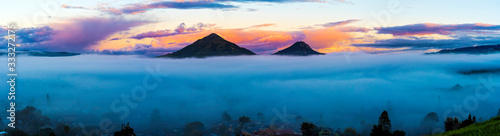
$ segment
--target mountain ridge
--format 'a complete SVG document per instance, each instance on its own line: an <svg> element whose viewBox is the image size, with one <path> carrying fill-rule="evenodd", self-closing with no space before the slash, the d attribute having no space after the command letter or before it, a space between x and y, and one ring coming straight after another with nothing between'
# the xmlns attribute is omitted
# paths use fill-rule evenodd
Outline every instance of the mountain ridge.
<svg viewBox="0 0 500 136"><path fill-rule="evenodd" d="M487 54L500 53L500 44L496 44L498 45L482 45L476 46L464 47L449 49L443 49L437 52L429 53L427 54Z"/></svg>

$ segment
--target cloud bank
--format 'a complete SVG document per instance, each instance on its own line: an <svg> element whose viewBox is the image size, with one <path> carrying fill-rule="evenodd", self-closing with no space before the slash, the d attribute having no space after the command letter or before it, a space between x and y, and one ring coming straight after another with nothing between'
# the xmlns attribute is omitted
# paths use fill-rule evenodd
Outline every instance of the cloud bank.
<svg viewBox="0 0 500 136"><path fill-rule="evenodd" d="M402 129L409 133L416 134L421 121L428 112L437 112L441 123L448 116L466 117L457 112L445 114L448 109L454 110L455 105L464 105L470 97L476 95L475 91L479 86L483 95L487 90L481 83L500 90L500 74L496 73L477 75L464 75L457 72L489 68L500 68L499 54L491 55L450 55L390 54L335 53L321 56L299 57L272 56L268 55L258 56L218 57L202 59L162 59L131 56L85 55L70 57L47 58L43 57L26 57L20 58L18 70L23 72L19 88L16 101L19 107L31 105L43 110L44 115L56 118L78 115L87 118L81 123L98 124L103 114L111 111L113 100L120 100L131 92L135 86L142 86L144 77L148 75L147 67L155 68L159 65L159 72L155 74L161 77L162 82L145 94L145 99L139 102L131 100L138 105L131 109L128 117L116 123L130 122L136 132L147 132L150 127L148 121L152 111L158 108L165 123L164 127L171 129L182 127L189 122L200 121L209 126L216 126L225 110L235 119L242 116L250 117L253 122L258 120L257 113L262 112L265 116L265 124L272 124L271 120L278 117L277 110L281 115L285 112L293 117L287 118L292 125L300 125L294 120L297 115L318 125L339 128L353 127L359 132L363 132L363 126L359 123L364 121L369 124L376 124L382 110L388 110L394 129ZM488 98L479 100L474 110L463 111L487 119L498 112L500 97L496 91L490 94ZM451 90L457 84L463 86L463 90ZM116 106L128 106L124 102ZM50 102L45 96L50 95ZM8 98L0 97L0 101ZM486 82L481 81L482 77Z"/></svg>
<svg viewBox="0 0 500 136"><path fill-rule="evenodd" d="M478 33L494 31L498 32L500 29L500 25L494 25L481 23L469 24L451 24L447 25L443 24L427 23L423 23L425 24L416 24L399 26L389 27L381 27L375 28L376 31L377 29L379 34L391 34L395 36L418 35L439 34L444 35L448 35L453 34L460 31L464 32L474 32Z"/></svg>

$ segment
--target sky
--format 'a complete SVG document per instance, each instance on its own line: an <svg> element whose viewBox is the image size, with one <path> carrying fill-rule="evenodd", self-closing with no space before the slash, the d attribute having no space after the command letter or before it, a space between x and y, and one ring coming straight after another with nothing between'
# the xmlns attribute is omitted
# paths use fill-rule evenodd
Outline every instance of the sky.
<svg viewBox="0 0 500 136"><path fill-rule="evenodd" d="M2 27L2 38L6 35L5 29L8 24L14 22L19 26L18 30L19 48L30 50L105 53L112 54L146 54L159 55L175 51L211 33L217 33L227 40L259 54L271 54L292 44L297 41L305 41L314 49L324 53L339 52L353 52L360 51L374 53L386 52L433 51L441 49L500 43L500 18L495 17L500 14L500 10L496 7L500 2L491 0L465 1L455 1L449 0L437 1L393 0L371 1L343 0L177 0L170 1L156 0L137 0L133 1L99 0L78 1L60 0L42 0L36 1L20 0L2 5L1 12L6 13L0 23ZM6 43L5 37L0 42Z"/></svg>

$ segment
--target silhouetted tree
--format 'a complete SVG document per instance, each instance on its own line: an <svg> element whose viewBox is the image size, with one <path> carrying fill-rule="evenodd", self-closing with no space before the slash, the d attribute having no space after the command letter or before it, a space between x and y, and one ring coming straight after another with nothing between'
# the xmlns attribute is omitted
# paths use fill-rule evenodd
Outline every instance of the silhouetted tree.
<svg viewBox="0 0 500 136"><path fill-rule="evenodd" d="M380 125L382 130L392 131L391 130L391 122L389 118L388 113L387 111L383 111L380 116L379 118L378 125Z"/></svg>
<svg viewBox="0 0 500 136"><path fill-rule="evenodd" d="M154 134L155 134L159 131L162 130L162 126L165 126L162 123L163 120L158 109L154 109L151 115L150 120L150 124L148 125L150 125L149 129L150 127L150 132Z"/></svg>
<svg viewBox="0 0 500 136"><path fill-rule="evenodd" d="M42 136L47 136L51 133L54 133L54 130L51 128L46 128L42 129L39 129L38 132L37 131L35 135Z"/></svg>
<svg viewBox="0 0 500 136"><path fill-rule="evenodd" d="M48 93L46 96L46 99L47 103L50 103L50 98Z"/></svg>
<svg viewBox="0 0 500 136"><path fill-rule="evenodd" d="M397 130L393 132L392 136L404 136L407 134L403 131Z"/></svg>
<svg viewBox="0 0 500 136"><path fill-rule="evenodd" d="M65 127L68 126L64 123L60 122L58 122L55 127L54 130L55 135L62 136L68 135L67 134L65 131Z"/></svg>
<svg viewBox="0 0 500 136"><path fill-rule="evenodd" d="M264 113L258 112L257 115L260 120L261 124L262 123L264 122L264 118L265 118L263 114Z"/></svg>
<svg viewBox="0 0 500 136"><path fill-rule="evenodd" d="M135 132L134 134L134 129L129 126L129 124L128 122L126 126L123 124L122 123L121 130L114 133L114 136L136 136Z"/></svg>
<svg viewBox="0 0 500 136"><path fill-rule="evenodd" d="M500 116L500 110L499 108L497 115L498 116Z"/></svg>
<svg viewBox="0 0 500 136"><path fill-rule="evenodd" d="M221 125L213 127L213 128L210 130L214 133L219 136L230 136L231 134L231 133L228 126L224 125L221 124Z"/></svg>
<svg viewBox="0 0 500 136"><path fill-rule="evenodd" d="M345 129L342 136L361 136L361 135L357 133L355 129L353 128L348 127L348 128Z"/></svg>
<svg viewBox="0 0 500 136"><path fill-rule="evenodd" d="M250 122L250 118L245 116L243 116L239 118L239 122L241 125L242 126L245 124Z"/></svg>
<svg viewBox="0 0 500 136"><path fill-rule="evenodd" d="M67 135L70 130L70 127L67 125L65 125L64 128L65 135Z"/></svg>
<svg viewBox="0 0 500 136"><path fill-rule="evenodd" d="M372 131L372 133L370 133L370 136L391 136L391 132L389 130L385 130L382 125L374 125Z"/></svg>
<svg viewBox="0 0 500 136"><path fill-rule="evenodd" d="M312 123L304 122L301 125L301 131L303 136L316 136L317 134L317 126Z"/></svg>
<svg viewBox="0 0 500 136"><path fill-rule="evenodd" d="M224 114L222 116L222 120L226 122L226 123L231 122L232 118L231 117L227 112L228 111L224 111Z"/></svg>
<svg viewBox="0 0 500 136"><path fill-rule="evenodd" d="M460 123L460 128L463 128L473 124L476 123L476 119L475 116L473 117L472 118L471 114L469 114L468 118L462 121L461 125Z"/></svg>
<svg viewBox="0 0 500 136"><path fill-rule="evenodd" d="M14 128L8 127L4 130L6 130L8 136L29 136L29 134L22 130L18 128Z"/></svg>
<svg viewBox="0 0 500 136"><path fill-rule="evenodd" d="M299 123L303 121L303 119L299 114L298 116L296 116L295 120L298 124Z"/></svg>
<svg viewBox="0 0 500 136"><path fill-rule="evenodd" d="M423 133L428 135L432 134L433 129L436 128L437 128L437 124L439 123L439 119L438 115L434 112L431 112L427 114L422 121L419 128L420 128Z"/></svg>
<svg viewBox="0 0 500 136"><path fill-rule="evenodd" d="M186 125L184 129L184 136L202 136L203 134L203 130L204 126L203 123L202 123L198 121L194 122L192 122Z"/></svg>
<svg viewBox="0 0 500 136"><path fill-rule="evenodd" d="M244 127L245 124L250 122L250 118L245 116L243 116L239 118L239 123L240 123L235 129L235 133L234 131L235 135L236 135L238 136L242 134L242 131L241 131Z"/></svg>
<svg viewBox="0 0 500 136"><path fill-rule="evenodd" d="M404 136L405 134L405 132L403 131L397 130L393 133L394 132L391 132L392 125L391 127L391 122L388 115L387 111L383 111L380 116L379 118L378 125L374 125L372 131L372 133L370 133L370 136L391 136L395 135L400 136Z"/></svg>
<svg viewBox="0 0 500 136"><path fill-rule="evenodd" d="M448 117L444 123L445 123L445 131L449 131L458 129L466 127L475 123L476 123L476 118L475 116L471 116L471 114L469 114L468 118L464 120L461 122L460 123L457 117L456 119L456 117L452 119L453 118Z"/></svg>
<svg viewBox="0 0 500 136"><path fill-rule="evenodd" d="M446 121L445 122L445 131L449 131L454 130L457 128L458 128L458 124L455 123L458 123L458 119L456 117L454 118L447 117Z"/></svg>
<svg viewBox="0 0 500 136"><path fill-rule="evenodd" d="M50 123L50 119L47 116L43 115L42 115L41 111L32 106L27 106L26 108L18 112L16 112L16 126L17 126L21 129L30 134L37 132L40 127L51 124Z"/></svg>

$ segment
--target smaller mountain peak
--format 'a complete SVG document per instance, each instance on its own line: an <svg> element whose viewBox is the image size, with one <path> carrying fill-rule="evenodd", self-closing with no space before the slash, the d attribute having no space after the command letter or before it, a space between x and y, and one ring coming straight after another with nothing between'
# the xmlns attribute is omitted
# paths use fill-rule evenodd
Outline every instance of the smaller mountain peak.
<svg viewBox="0 0 500 136"><path fill-rule="evenodd" d="M303 41L297 41L297 42L292 45L292 46L296 46L310 48L310 46L306 43Z"/></svg>
<svg viewBox="0 0 500 136"><path fill-rule="evenodd" d="M291 55L300 56L317 55L322 55L325 53L320 53L316 51L313 50L308 44L303 41L298 41L296 42L290 46L273 54L274 55Z"/></svg>

